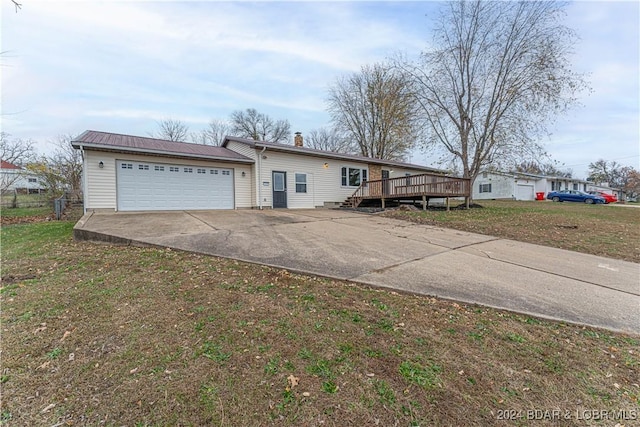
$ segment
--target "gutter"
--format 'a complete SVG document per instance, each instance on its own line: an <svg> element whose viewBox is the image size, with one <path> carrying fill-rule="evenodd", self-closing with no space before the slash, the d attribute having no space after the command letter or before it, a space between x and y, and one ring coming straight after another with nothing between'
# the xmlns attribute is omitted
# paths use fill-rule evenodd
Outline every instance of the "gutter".
<svg viewBox="0 0 640 427"><path fill-rule="evenodd" d="M198 154L156 150L135 148L131 147L105 145L97 144L83 145L76 142L71 142L74 148L79 147L83 149L82 147L90 148L99 151L115 152L137 154L144 154L168 157L175 157L191 159L197 159L211 161L216 161L234 163L243 163L250 164L255 162L248 158L242 158L222 157Z"/></svg>

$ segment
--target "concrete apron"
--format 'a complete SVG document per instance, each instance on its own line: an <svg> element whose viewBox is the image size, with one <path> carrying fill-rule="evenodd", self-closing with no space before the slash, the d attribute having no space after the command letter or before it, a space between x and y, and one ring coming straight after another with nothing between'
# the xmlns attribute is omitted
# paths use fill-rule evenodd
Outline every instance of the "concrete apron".
<svg viewBox="0 0 640 427"><path fill-rule="evenodd" d="M87 214L73 229L77 239L106 241L114 243L168 247L267 265L290 270L402 291L483 305L541 317L632 333L640 334L640 265L633 263L470 233L351 212L319 209L320 210L218 211L97 214Z"/></svg>

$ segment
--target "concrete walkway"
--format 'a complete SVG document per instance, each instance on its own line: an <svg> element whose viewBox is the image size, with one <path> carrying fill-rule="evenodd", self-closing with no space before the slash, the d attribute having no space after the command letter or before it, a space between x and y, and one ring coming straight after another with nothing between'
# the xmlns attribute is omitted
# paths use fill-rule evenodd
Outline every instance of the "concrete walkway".
<svg viewBox="0 0 640 427"><path fill-rule="evenodd" d="M640 330L640 265L633 263L481 235L352 212L319 209L315 210L224 211L88 214L79 221L74 230L75 238L130 244L157 245L274 266L296 271L494 307L537 316L638 334Z"/></svg>

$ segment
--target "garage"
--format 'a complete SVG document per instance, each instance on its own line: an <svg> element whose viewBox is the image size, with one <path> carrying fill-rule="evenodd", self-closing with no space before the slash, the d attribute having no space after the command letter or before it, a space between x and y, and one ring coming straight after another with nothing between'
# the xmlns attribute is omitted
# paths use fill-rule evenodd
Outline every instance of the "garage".
<svg viewBox="0 0 640 427"><path fill-rule="evenodd" d="M534 185L528 185L518 184L516 190L516 200L533 200L535 199L534 194Z"/></svg>
<svg viewBox="0 0 640 427"><path fill-rule="evenodd" d="M218 209L234 209L234 178L233 169L216 167L204 167L200 165L193 165L117 160L116 165L117 209L121 211L177 210Z"/></svg>

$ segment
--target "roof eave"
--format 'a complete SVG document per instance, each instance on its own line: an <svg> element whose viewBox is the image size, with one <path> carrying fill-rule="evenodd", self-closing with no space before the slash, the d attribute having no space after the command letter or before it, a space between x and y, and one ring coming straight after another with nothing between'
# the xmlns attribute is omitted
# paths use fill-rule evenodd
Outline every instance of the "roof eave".
<svg viewBox="0 0 640 427"><path fill-rule="evenodd" d="M253 164L254 160L246 157L240 158L213 156L185 153L156 150L136 148L132 147L114 146L92 143L88 143L81 141L72 141L72 146L77 149L82 148L87 149L87 148L99 151L118 152L122 153L156 155L166 157L175 157L204 160L212 160L226 162Z"/></svg>
<svg viewBox="0 0 640 427"><path fill-rule="evenodd" d="M426 172L447 175L447 171L429 167L400 162L388 161L380 159L361 157L357 157L350 155L317 150L318 151L306 151L294 146L276 145L268 143L236 137L228 136L224 140L222 146L226 148L229 142L236 142L247 145L254 149L260 149L265 148L273 150L296 154L300 155L313 156L331 159L385 165L390 166L403 167L425 171Z"/></svg>
<svg viewBox="0 0 640 427"><path fill-rule="evenodd" d="M424 166L392 161L386 161L382 159L363 157L356 157L345 154L329 152L313 152L301 150L294 146L289 147L285 146L281 147L270 144L264 144L256 141L253 148L264 148L301 155L321 157L325 158L349 161L364 163L378 164L383 165L410 168L445 174L447 172L434 168Z"/></svg>

